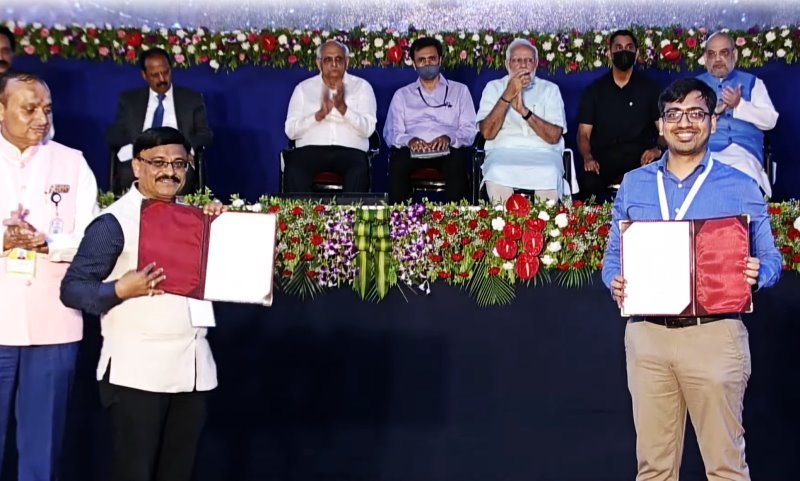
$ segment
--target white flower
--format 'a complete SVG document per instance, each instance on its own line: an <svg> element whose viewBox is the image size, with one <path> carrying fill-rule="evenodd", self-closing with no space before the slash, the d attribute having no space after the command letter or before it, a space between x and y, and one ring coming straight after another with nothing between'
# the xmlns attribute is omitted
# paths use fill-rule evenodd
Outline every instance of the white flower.
<svg viewBox="0 0 800 481"><path fill-rule="evenodd" d="M299 44L295 44L293 47L293 51L295 51L296 52L301 50L302 48L303 47Z"/></svg>
<svg viewBox="0 0 800 481"><path fill-rule="evenodd" d="M392 34L393 37L395 38L399 38L400 34L400 32L398 31L394 31Z"/></svg>
<svg viewBox="0 0 800 481"><path fill-rule="evenodd" d="M453 45L448 45L448 53L452 54L453 53L455 49L454 49Z"/></svg>
<svg viewBox="0 0 800 481"><path fill-rule="evenodd" d="M514 268L514 264L511 262L506 262L502 264L502 268L506 270L511 270Z"/></svg>
<svg viewBox="0 0 800 481"><path fill-rule="evenodd" d="M148 25L144 25L141 29L141 32L146 34L147 33L151 32L151 30L149 26ZM109 29L110 27L107 23L106 25L106 29Z"/></svg>
<svg viewBox="0 0 800 481"><path fill-rule="evenodd" d="M196 51L196 47L193 45L189 45L187 48L187 52L190 54L194 54Z"/></svg>
<svg viewBox="0 0 800 481"><path fill-rule="evenodd" d="M689 36L694 36L695 34L695 30L691 28L687 32Z"/></svg>
<svg viewBox="0 0 800 481"><path fill-rule="evenodd" d="M296 29L292 31L293 35L297 36L303 33L300 30ZM365 28L364 31L366 33L370 32L369 31L369 29Z"/></svg>
<svg viewBox="0 0 800 481"><path fill-rule="evenodd" d="M572 52L567 52L565 56L567 57L565 58L570 58L574 55L573 54Z"/></svg>
<svg viewBox="0 0 800 481"><path fill-rule="evenodd" d="M175 54L181 54L182 52L182 47L178 45L176 45L172 47L172 53Z"/></svg>
<svg viewBox="0 0 800 481"><path fill-rule="evenodd" d="M33 28L38 30L39 29L42 27L42 24L38 22L34 22L32 25Z"/></svg>
<svg viewBox="0 0 800 481"><path fill-rule="evenodd" d="M697 61L699 65L705 65L706 61L705 62L705 57L706 56L702 55L701 56L697 58L699 59Z"/></svg>
<svg viewBox="0 0 800 481"><path fill-rule="evenodd" d="M252 48L254 52L258 52L260 49L260 48L257 42L256 44L253 45Z"/></svg>
<svg viewBox="0 0 800 481"><path fill-rule="evenodd" d="M602 35L598 34L596 34L594 38L594 43L597 44L601 44L603 39Z"/></svg>
<svg viewBox="0 0 800 481"><path fill-rule="evenodd" d="M325 38L328 38L330 36L330 32L326 30L325 30L321 32L321 36Z"/></svg>
<svg viewBox="0 0 800 481"><path fill-rule="evenodd" d="M784 47L791 48L792 46L792 40L790 39L786 39L784 43Z"/></svg>
<svg viewBox="0 0 800 481"><path fill-rule="evenodd" d="M668 39L663 39L660 43L660 47L664 47L671 44L671 41Z"/></svg>
<svg viewBox="0 0 800 481"><path fill-rule="evenodd" d="M277 40L280 45L284 45L287 44L288 40L285 34L281 34L278 38Z"/></svg>
<svg viewBox="0 0 800 481"><path fill-rule="evenodd" d="M217 46L215 42L212 42L210 45L210 49L212 50L216 50L217 48Z"/></svg>
<svg viewBox="0 0 800 481"><path fill-rule="evenodd" d="M579 63L582 62L583 62L584 58L582 54L578 53L575 57L575 61Z"/></svg>
<svg viewBox="0 0 800 481"><path fill-rule="evenodd" d="M480 36L476 33L474 33L471 38L472 41L474 42L478 42L480 40Z"/></svg>
<svg viewBox="0 0 800 481"><path fill-rule="evenodd" d="M391 39L386 43L387 48L391 48L395 46L396 44L394 40L392 39Z"/></svg>
<svg viewBox="0 0 800 481"><path fill-rule="evenodd" d="M787 37L789 35L790 31L789 29L783 29L781 32L780 36L783 38Z"/></svg>
<svg viewBox="0 0 800 481"><path fill-rule="evenodd" d="M80 38L82 42L87 43L87 39L86 35L81 35L81 37Z"/></svg>
<svg viewBox="0 0 800 481"><path fill-rule="evenodd" d="M444 42L443 37L441 34L437 33L434 37L436 39L440 41L440 42Z"/></svg>
<svg viewBox="0 0 800 481"><path fill-rule="evenodd" d="M494 40L492 36L490 35L485 35L484 40L484 42L488 45L492 45L494 42Z"/></svg>
<svg viewBox="0 0 800 481"><path fill-rule="evenodd" d="M362 53L363 52L368 52L370 49L369 45L366 45L361 48Z"/></svg>
<svg viewBox="0 0 800 481"><path fill-rule="evenodd" d="M379 48L383 47L384 43L384 40L380 37L376 37L373 43L375 47Z"/></svg>
<svg viewBox="0 0 800 481"><path fill-rule="evenodd" d="M650 47L653 45L653 42L651 37L646 37L644 42L645 44L645 46Z"/></svg>
<svg viewBox="0 0 800 481"><path fill-rule="evenodd" d="M493 254L495 257L499 257L499 253L497 249L495 247L493 250Z"/></svg>
<svg viewBox="0 0 800 481"><path fill-rule="evenodd" d="M567 227L568 223L568 218L567 214L562 212L562 213L557 214L554 220L555 224L560 228L562 228Z"/></svg>
<svg viewBox="0 0 800 481"><path fill-rule="evenodd" d="M200 28L196 30L195 34L199 37L201 37L205 35L205 33L204 29Z"/></svg>
<svg viewBox="0 0 800 481"><path fill-rule="evenodd" d="M460 32L458 36L460 40L461 39L465 39L465 34L464 32Z"/></svg>
<svg viewBox="0 0 800 481"><path fill-rule="evenodd" d="M796 218L793 224L793 227L798 230L800 230L800 217L799 217L797 218Z"/></svg>
<svg viewBox="0 0 800 481"><path fill-rule="evenodd" d="M217 70L219 69L220 65L216 59L211 59L209 63L209 65L212 69Z"/></svg>
<svg viewBox="0 0 800 481"><path fill-rule="evenodd" d="M584 40L581 38L575 38L573 42L574 47L579 48L583 46Z"/></svg>
<svg viewBox="0 0 800 481"><path fill-rule="evenodd" d="M66 36L62 38L61 43L64 45L69 45L70 39L70 38Z"/></svg>
<svg viewBox="0 0 800 481"><path fill-rule="evenodd" d="M378 51L374 53L375 58L380 59L384 57L384 55L383 51Z"/></svg>
<svg viewBox="0 0 800 481"><path fill-rule="evenodd" d="M556 204L556 200L554 199L548 199L544 202L546 206L551 208L555 206Z"/></svg>
<svg viewBox="0 0 800 481"><path fill-rule="evenodd" d="M257 213L262 211L262 206L260 203L256 203L254 204L249 206L248 209L249 210L252 212L256 212Z"/></svg>
<svg viewBox="0 0 800 481"><path fill-rule="evenodd" d="M238 42L242 42L246 40L246 38L247 38L245 34L240 32L241 33L238 33L236 37Z"/></svg>
<svg viewBox="0 0 800 481"><path fill-rule="evenodd" d="M231 205L235 208L241 208L245 203L243 199L237 199L233 201Z"/></svg>
<svg viewBox="0 0 800 481"><path fill-rule="evenodd" d="M53 28L58 31L63 31L65 30L65 26L61 24L56 23Z"/></svg>
<svg viewBox="0 0 800 481"><path fill-rule="evenodd" d="M548 62L552 62L553 61L555 57L555 53L551 52L546 54L546 59Z"/></svg>
<svg viewBox="0 0 800 481"><path fill-rule="evenodd" d="M546 222L550 220L550 216L549 215L546 211L542 210L543 211L540 211L537 217L542 220Z"/></svg>
<svg viewBox="0 0 800 481"><path fill-rule="evenodd" d="M687 51L687 57L690 58L694 58L695 56L694 52L689 51L688 53Z"/></svg>
<svg viewBox="0 0 800 481"><path fill-rule="evenodd" d="M551 229L548 233L549 236L555 238L559 237L561 235L561 231L558 229Z"/></svg>
<svg viewBox="0 0 800 481"><path fill-rule="evenodd" d="M745 58L750 57L752 53L752 51L748 48L746 48L742 50L742 56Z"/></svg>
<svg viewBox="0 0 800 481"><path fill-rule="evenodd" d="M541 258L542 263L546 266L548 266L552 265L555 261L555 259L551 256L548 254L544 254Z"/></svg>
<svg viewBox="0 0 800 481"><path fill-rule="evenodd" d="M186 32L182 29L180 29L176 31L176 35L180 38L182 39L186 36Z"/></svg>
<svg viewBox="0 0 800 481"><path fill-rule="evenodd" d="M46 43L49 45L53 45L55 42L54 38L50 36L48 36L46 40Z"/></svg>
<svg viewBox="0 0 800 481"><path fill-rule="evenodd" d="M542 49L545 51L550 51L552 48L552 43L549 41L545 41L547 42L542 43Z"/></svg>
<svg viewBox="0 0 800 481"><path fill-rule="evenodd" d="M242 50L246 51L250 49L251 46L249 42L243 42L241 46Z"/></svg>
<svg viewBox="0 0 800 481"><path fill-rule="evenodd" d="M778 58L782 58L785 57L786 53L786 51L782 48L778 50L777 50L776 54Z"/></svg>
<svg viewBox="0 0 800 481"><path fill-rule="evenodd" d="M498 231L502 231L506 223L504 219L501 217L495 217L491 222L491 224L494 230Z"/></svg>
<svg viewBox="0 0 800 481"><path fill-rule="evenodd" d="M500 212L504 212L505 210L505 208L503 204L499 203L494 205L494 210Z"/></svg>
<svg viewBox="0 0 800 481"><path fill-rule="evenodd" d="M774 56L774 53L771 51L765 51L764 53L764 57L766 58L770 58Z"/></svg>
<svg viewBox="0 0 800 481"><path fill-rule="evenodd" d="M561 250L561 246L560 242L556 241L552 241L554 242L550 242L547 246L547 251L550 252L554 252L552 253L558 252Z"/></svg>
<svg viewBox="0 0 800 481"><path fill-rule="evenodd" d="M168 36L169 32L167 28L161 28L159 31L160 35L164 37Z"/></svg>
<svg viewBox="0 0 800 481"><path fill-rule="evenodd" d="M593 62L593 66L596 67L601 67L602 65L602 64L601 60L597 59Z"/></svg>
<svg viewBox="0 0 800 481"><path fill-rule="evenodd" d="M768 43L774 41L776 38L776 34L772 31L770 31L766 33L765 38L767 42Z"/></svg>
<svg viewBox="0 0 800 481"><path fill-rule="evenodd" d="M312 39L312 43L316 46L318 46L320 45L322 41L320 37L318 36L314 36Z"/></svg>
<svg viewBox="0 0 800 481"><path fill-rule="evenodd" d="M112 42L112 46L115 48L119 48L120 46L119 42L117 40L113 40Z"/></svg>
<svg viewBox="0 0 800 481"><path fill-rule="evenodd" d="M526 36L530 35L530 31L526 29L527 30L523 30L523 32L522 32L524 36Z"/></svg>
<svg viewBox="0 0 800 481"><path fill-rule="evenodd" d="M410 66L413 65L413 62L410 57L409 59L408 57L404 59L404 63L406 66Z"/></svg>

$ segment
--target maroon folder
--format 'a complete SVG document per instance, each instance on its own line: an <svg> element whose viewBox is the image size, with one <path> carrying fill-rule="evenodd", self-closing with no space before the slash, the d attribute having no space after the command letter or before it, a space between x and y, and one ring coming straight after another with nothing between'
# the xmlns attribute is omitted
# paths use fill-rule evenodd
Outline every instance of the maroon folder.
<svg viewBox="0 0 800 481"><path fill-rule="evenodd" d="M750 285L745 281L744 274L746 259L749 255L749 217L745 215L701 220L671 221L666 222L685 222L689 224L690 241L690 275L691 299L688 305L678 316L704 316L752 312L752 293ZM634 312L626 311L625 315L676 315L660 312ZM658 272L652 272L651 287L656 290L660 288ZM620 227L622 234L634 222L622 220ZM622 247L624 251L625 239L623 234ZM653 251L652 256L658 256L659 252ZM661 221L633 221L637 222L663 222ZM623 260L623 278L625 275L625 268Z"/></svg>

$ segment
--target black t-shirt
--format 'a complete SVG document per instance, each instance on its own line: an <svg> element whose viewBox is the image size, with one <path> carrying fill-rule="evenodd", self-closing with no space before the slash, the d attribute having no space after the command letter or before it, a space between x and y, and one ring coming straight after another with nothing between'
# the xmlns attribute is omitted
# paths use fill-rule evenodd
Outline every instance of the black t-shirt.
<svg viewBox="0 0 800 481"><path fill-rule="evenodd" d="M639 166L642 153L646 150L655 146L658 136L655 123L659 116L658 107L658 97L661 91L656 83L635 70L628 83L622 89L615 83L611 72L597 79L587 87L582 97L578 113L578 123L592 125L590 144L593 157L601 164L601 168L620 170L620 174Z"/></svg>

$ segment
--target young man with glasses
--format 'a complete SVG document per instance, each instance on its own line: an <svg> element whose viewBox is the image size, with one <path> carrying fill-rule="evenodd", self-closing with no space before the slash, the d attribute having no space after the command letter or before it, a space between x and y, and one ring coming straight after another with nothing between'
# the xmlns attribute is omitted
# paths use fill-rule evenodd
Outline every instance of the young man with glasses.
<svg viewBox="0 0 800 481"><path fill-rule="evenodd" d="M563 101L558 85L535 76L538 65L538 50L527 39L516 39L510 43L506 51L506 68L509 74L500 79L489 82L483 91L477 115L480 131L486 140L485 148L486 158L482 168L487 193L491 201L504 203L513 193L515 188L536 191L536 197L559 200L564 193L562 153L564 149L562 134L566 132L566 121Z"/></svg>
<svg viewBox="0 0 800 481"><path fill-rule="evenodd" d="M581 197L588 199L594 195L599 201L612 184L618 184L624 174L640 166L649 163L661 156L656 125L659 115L657 103L660 90L657 84L635 68L638 58L638 43L633 33L627 30L618 30L610 35L607 55L611 63L611 71L591 83L583 93L578 111L577 147L583 159L583 171L580 177Z"/></svg>
<svg viewBox="0 0 800 481"><path fill-rule="evenodd" d="M419 80L397 90L392 99L388 112L383 134L385 140L392 148L389 165L389 202L399 202L407 200L412 196L410 175L413 171L427 167L441 169L445 178L445 189L447 200L457 202L467 195L466 169L468 164L468 149L472 144L477 133L475 108L468 88L464 84L447 79L440 73L443 50L441 42L431 37L422 37L413 42L409 50Z"/></svg>
<svg viewBox="0 0 800 481"><path fill-rule="evenodd" d="M134 141L132 167L138 180L129 191L90 224L74 259L61 284L61 300L67 306L101 316L103 343L96 374L100 385L101 403L110 413L113 439L113 481L150 481L155 480L190 481L198 443L205 420L207 392L217 387L216 368L204 327L194 327L198 318L214 318L210 303L164 293L158 286L170 273L153 263L137 271L141 203L148 198L172 203L184 183L187 167L191 164L190 144L178 130L169 127L147 129ZM203 208L207 215L217 215L225 209L214 201Z"/></svg>
<svg viewBox="0 0 800 481"><path fill-rule="evenodd" d="M742 419L743 398L751 370L747 331L738 314L706 317L634 317L628 321L625 334L627 372L637 438L638 480L673 481L678 480L687 412L693 424L709 481L750 481L749 470L745 458ZM625 280L621 275L619 222L623 220L662 220L703 219L748 214L751 252L743 262L742 277L729 281L765 288L777 283L781 273L781 256L775 247L766 205L755 182L741 172L717 160L709 148L709 138L717 126L715 91L697 78L676 80L659 97L659 127L668 147L667 153L659 160L630 172L624 177L613 206L611 230L604 259L602 277L620 308L625 303Z"/></svg>
<svg viewBox="0 0 800 481"><path fill-rule="evenodd" d="M764 132L776 127L778 116L763 81L752 74L735 69L738 53L733 39L727 33L719 32L710 36L706 41L704 58L707 72L697 77L714 89L718 99L714 112L718 115L716 132L712 134L709 146L716 159L744 172L757 181L761 189L768 197L772 197L771 182L764 169Z"/></svg>

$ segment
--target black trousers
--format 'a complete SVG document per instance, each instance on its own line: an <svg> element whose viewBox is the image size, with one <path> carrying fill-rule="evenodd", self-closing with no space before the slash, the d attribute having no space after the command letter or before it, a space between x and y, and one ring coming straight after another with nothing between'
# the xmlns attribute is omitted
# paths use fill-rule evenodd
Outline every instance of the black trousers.
<svg viewBox="0 0 800 481"><path fill-rule="evenodd" d="M401 202L412 198L412 191L410 175L414 170L431 167L441 169L445 177L445 190L447 201L459 201L465 198L467 194L467 181L466 170L469 150L465 148L450 149L450 155L429 159L411 159L409 148L405 147L398 149L393 149L389 160L389 184L388 191L390 203Z"/></svg>
<svg viewBox="0 0 800 481"><path fill-rule="evenodd" d="M132 160L121 162L118 160L114 160L115 164L115 174L111 188L112 192L119 194L128 190L136 179L133 172L132 165ZM198 187L198 176L196 173L196 169L192 167L188 167L185 173L185 181L183 186L177 195L184 195L195 192Z"/></svg>
<svg viewBox="0 0 800 481"><path fill-rule="evenodd" d="M366 152L357 149L339 146L304 146L288 151L284 157L284 192L311 192L313 178L321 172L335 172L344 178L343 192L367 192L369 188L369 172Z"/></svg>
<svg viewBox="0 0 800 481"><path fill-rule="evenodd" d="M641 166L639 158L632 159L618 160L619 159L599 161L600 165L600 174L583 171L582 165L580 166L581 172L578 173L580 188L579 198L583 200L588 200L593 194L598 201L604 201L609 194L609 186L620 181L621 177L626 173Z"/></svg>
<svg viewBox="0 0 800 481"><path fill-rule="evenodd" d="M113 481L191 481L198 441L206 418L206 392L156 393L110 384L107 378L99 382L101 403L110 413L112 424L113 448Z"/></svg>

